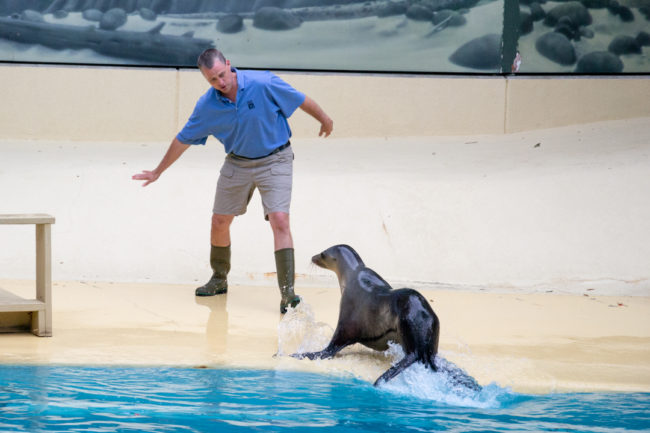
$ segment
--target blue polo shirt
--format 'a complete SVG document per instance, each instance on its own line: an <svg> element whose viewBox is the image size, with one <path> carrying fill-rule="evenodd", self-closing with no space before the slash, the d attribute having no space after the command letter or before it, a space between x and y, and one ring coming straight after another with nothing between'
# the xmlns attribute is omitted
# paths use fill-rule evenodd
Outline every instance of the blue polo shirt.
<svg viewBox="0 0 650 433"><path fill-rule="evenodd" d="M211 88L199 98L192 114L182 130L177 134L177 139L184 144L205 144L208 136L212 135L224 145L226 152L250 158L255 158L267 155L290 139L291 133L287 120L305 100L305 95L295 89L271 72L265 71L249 71L232 69L237 75L238 88L236 102L232 102L216 89Z"/></svg>

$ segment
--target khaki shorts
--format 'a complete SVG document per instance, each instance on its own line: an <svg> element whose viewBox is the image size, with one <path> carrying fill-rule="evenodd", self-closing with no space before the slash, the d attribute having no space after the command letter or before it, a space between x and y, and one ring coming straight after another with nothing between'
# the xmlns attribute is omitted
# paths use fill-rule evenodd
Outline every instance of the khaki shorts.
<svg viewBox="0 0 650 433"><path fill-rule="evenodd" d="M248 205L255 189L259 190L266 220L269 213L280 212L289 213L292 188L292 171L294 154L290 146L281 151L264 158L253 160L242 159L231 155L227 156L221 169L214 201L213 213L225 215L241 215L245 213Z"/></svg>

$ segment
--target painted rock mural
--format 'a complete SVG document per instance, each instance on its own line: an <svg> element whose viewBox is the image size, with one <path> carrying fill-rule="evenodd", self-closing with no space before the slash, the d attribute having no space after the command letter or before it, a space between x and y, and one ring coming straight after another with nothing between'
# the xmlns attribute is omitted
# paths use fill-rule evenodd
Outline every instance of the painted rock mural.
<svg viewBox="0 0 650 433"><path fill-rule="evenodd" d="M0 61L90 64L124 64L193 66L199 53L207 47L218 47L239 67L318 70L456 73L508 73L515 54L503 47L516 46L519 73L650 73L650 0L571 0L567 1L521 0L514 14L504 11L505 0L21 0L2 0L0 4Z"/></svg>

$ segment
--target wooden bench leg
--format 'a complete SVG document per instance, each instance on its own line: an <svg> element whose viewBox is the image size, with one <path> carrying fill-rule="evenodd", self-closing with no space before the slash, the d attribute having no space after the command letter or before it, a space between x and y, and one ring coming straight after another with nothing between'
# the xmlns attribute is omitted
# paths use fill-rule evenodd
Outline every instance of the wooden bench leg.
<svg viewBox="0 0 650 433"><path fill-rule="evenodd" d="M51 224L36 224L36 293L37 299L45 303L45 311L32 312L32 331L35 335L42 336L52 336L52 303L51 288L52 284L51 275Z"/></svg>

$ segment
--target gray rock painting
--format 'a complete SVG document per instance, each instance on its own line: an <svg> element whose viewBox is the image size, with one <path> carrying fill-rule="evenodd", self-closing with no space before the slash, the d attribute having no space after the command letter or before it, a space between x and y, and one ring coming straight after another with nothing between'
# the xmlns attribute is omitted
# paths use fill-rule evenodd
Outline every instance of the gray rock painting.
<svg viewBox="0 0 650 433"><path fill-rule="evenodd" d="M575 50L568 37L564 34L560 32L548 32L537 39L536 44L536 48L538 52L547 58L561 65L571 65L575 63L576 59Z"/></svg>
<svg viewBox="0 0 650 433"><path fill-rule="evenodd" d="M577 62L576 71L580 73L620 73L623 69L623 64L619 57L607 51L603 51L601 52L591 52L581 57Z"/></svg>
<svg viewBox="0 0 650 433"><path fill-rule="evenodd" d="M650 26L650 0L606 0L534 1L522 0L520 7L519 49L523 57L521 72L552 72L590 74L646 73L650 72L648 33Z"/></svg>
<svg viewBox="0 0 650 433"><path fill-rule="evenodd" d="M474 39L459 47L450 57L451 62L466 67L479 70L495 70L499 68L501 61L501 34L489 34Z"/></svg>
<svg viewBox="0 0 650 433"><path fill-rule="evenodd" d="M217 30L222 33L237 33L243 30L244 21L242 17L236 14L230 14L222 17L218 19L217 26Z"/></svg>
<svg viewBox="0 0 650 433"><path fill-rule="evenodd" d="M114 57L140 60L145 63L166 64L186 64L195 61L197 56L205 49L212 46L212 41L205 39L197 39L190 36L176 36L159 34L165 23L162 23L145 31L115 31L125 25L128 17L124 9L112 8L104 12L94 8L84 10L80 17L91 25L72 25L47 22L44 14L33 10L25 10L7 17L0 17L0 38L26 45L42 46L58 50L73 49L90 49L98 53ZM64 13L52 14L55 19L65 18ZM44 61L40 55L34 61Z"/></svg>
<svg viewBox="0 0 650 433"><path fill-rule="evenodd" d="M253 25L258 28L268 30L289 30L297 28L302 24L302 19L290 10L280 9L282 8L267 6L269 7L263 7L255 11L253 19Z"/></svg>

